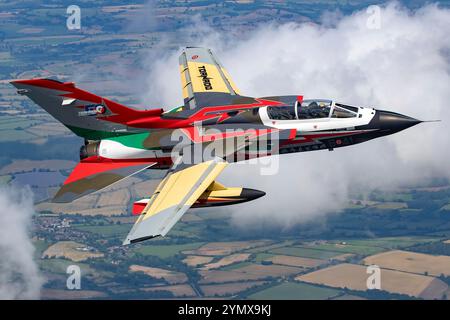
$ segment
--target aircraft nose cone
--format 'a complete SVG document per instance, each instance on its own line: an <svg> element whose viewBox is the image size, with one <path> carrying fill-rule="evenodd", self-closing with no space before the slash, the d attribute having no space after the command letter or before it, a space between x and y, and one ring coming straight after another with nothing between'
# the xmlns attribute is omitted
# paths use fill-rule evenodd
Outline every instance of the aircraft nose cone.
<svg viewBox="0 0 450 320"><path fill-rule="evenodd" d="M391 130L389 131L397 132L413 126L422 122L422 121L408 116L393 112L381 110L378 110L379 116L379 125L381 130Z"/></svg>
<svg viewBox="0 0 450 320"><path fill-rule="evenodd" d="M263 196L267 193L264 192L259 190L247 188L243 188L241 192L240 197L244 198L248 201L254 200Z"/></svg>

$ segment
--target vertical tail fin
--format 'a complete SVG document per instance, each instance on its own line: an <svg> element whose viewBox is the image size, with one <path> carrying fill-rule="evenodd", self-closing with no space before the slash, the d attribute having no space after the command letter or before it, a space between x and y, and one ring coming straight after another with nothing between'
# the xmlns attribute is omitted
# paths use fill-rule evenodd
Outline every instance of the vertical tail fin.
<svg viewBox="0 0 450 320"><path fill-rule="evenodd" d="M77 135L90 140L96 140L128 133L128 129L127 122L143 117L159 116L162 112L162 109L158 109L142 111L130 108L107 99L77 88L74 83L62 82L50 79L29 79L27 80L16 80L11 82L18 90L18 94L25 95L44 109L56 119L62 123Z"/></svg>

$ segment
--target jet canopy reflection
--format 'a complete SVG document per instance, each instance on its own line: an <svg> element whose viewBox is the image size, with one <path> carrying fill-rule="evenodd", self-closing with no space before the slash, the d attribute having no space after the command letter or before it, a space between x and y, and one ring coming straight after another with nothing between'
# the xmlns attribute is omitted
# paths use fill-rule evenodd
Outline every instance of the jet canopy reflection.
<svg viewBox="0 0 450 320"><path fill-rule="evenodd" d="M279 106L278 107L272 106L268 107L267 110L269 118L275 120L301 120L327 118L350 118L357 117L358 113L358 108L356 107L335 103L331 100L312 99L310 100L296 101L293 105Z"/></svg>

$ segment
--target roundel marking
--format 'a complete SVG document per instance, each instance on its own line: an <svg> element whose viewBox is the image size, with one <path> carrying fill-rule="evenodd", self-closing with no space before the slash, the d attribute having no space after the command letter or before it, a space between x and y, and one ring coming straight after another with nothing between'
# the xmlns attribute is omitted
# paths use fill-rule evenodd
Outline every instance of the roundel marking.
<svg viewBox="0 0 450 320"><path fill-rule="evenodd" d="M195 60L199 58L199 56L198 55L194 55L190 58L193 60Z"/></svg>
<svg viewBox="0 0 450 320"><path fill-rule="evenodd" d="M106 112L106 108L102 105L97 105L96 108L96 112L99 114L104 114Z"/></svg>

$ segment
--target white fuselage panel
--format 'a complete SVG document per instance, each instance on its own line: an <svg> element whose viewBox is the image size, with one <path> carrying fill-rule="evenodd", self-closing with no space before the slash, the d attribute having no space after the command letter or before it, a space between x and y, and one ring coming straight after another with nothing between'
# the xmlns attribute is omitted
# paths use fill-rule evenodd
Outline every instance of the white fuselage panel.
<svg viewBox="0 0 450 320"><path fill-rule="evenodd" d="M366 125L371 121L375 114L376 110L372 108L359 108L357 117L349 118L330 118L308 119L279 120L275 119L270 119L268 115L267 107L259 108L259 114L264 125L282 130L285 129L296 129L297 131L306 132L325 130L341 129L352 128L356 126Z"/></svg>

